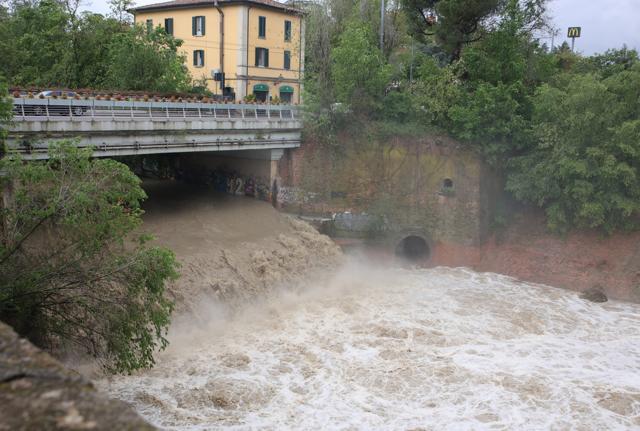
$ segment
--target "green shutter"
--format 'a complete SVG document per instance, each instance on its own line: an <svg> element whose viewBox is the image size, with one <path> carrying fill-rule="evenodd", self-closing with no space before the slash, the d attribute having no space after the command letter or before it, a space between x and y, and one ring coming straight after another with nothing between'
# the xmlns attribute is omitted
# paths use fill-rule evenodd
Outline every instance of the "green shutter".
<svg viewBox="0 0 640 431"><path fill-rule="evenodd" d="M290 51L284 51L284 69L290 70L291 56L291 55Z"/></svg>
<svg viewBox="0 0 640 431"><path fill-rule="evenodd" d="M291 21L286 20L285 22L284 35L285 41L290 41L291 39Z"/></svg>
<svg viewBox="0 0 640 431"><path fill-rule="evenodd" d="M192 17L192 35L195 36L196 34L196 16Z"/></svg>
<svg viewBox="0 0 640 431"><path fill-rule="evenodd" d="M269 67L269 50L267 49L265 49L265 67Z"/></svg>
<svg viewBox="0 0 640 431"><path fill-rule="evenodd" d="M256 47L255 50L255 66L258 67L259 65L259 50L261 49Z"/></svg>
<svg viewBox="0 0 640 431"><path fill-rule="evenodd" d="M205 22L205 16L203 16L201 17L202 23L202 36L205 36L205 31L206 27Z"/></svg>

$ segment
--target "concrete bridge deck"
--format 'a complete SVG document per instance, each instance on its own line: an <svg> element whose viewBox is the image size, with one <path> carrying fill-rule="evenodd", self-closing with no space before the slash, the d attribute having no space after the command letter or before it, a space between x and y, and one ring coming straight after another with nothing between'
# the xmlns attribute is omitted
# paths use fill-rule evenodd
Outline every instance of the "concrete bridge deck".
<svg viewBox="0 0 640 431"><path fill-rule="evenodd" d="M92 147L96 157L125 155L277 149L294 148L300 146L302 123L300 108L288 105L220 104L191 102L119 101L106 100L46 99L13 98L13 121L9 128L8 143L10 148L19 152L27 159L47 159L48 142L66 139L77 139L79 147Z"/></svg>

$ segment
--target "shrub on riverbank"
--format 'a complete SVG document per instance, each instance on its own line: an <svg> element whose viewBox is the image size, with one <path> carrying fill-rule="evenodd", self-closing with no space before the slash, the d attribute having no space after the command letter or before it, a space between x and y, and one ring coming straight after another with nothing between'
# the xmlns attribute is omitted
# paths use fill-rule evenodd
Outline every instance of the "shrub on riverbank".
<svg viewBox="0 0 640 431"><path fill-rule="evenodd" d="M0 210L0 319L12 325L18 333L41 347L63 349L72 345L99 359L107 370L125 372L154 365L153 353L167 345L165 337L173 304L165 296L165 286L168 281L177 277L177 264L172 252L164 248L149 246L147 236L131 234L141 223L140 202L146 197L139 180L126 165L107 159L91 159L90 150L79 150L70 142L51 147L50 160L25 163L17 157L6 157L0 161L0 184L5 204Z"/></svg>

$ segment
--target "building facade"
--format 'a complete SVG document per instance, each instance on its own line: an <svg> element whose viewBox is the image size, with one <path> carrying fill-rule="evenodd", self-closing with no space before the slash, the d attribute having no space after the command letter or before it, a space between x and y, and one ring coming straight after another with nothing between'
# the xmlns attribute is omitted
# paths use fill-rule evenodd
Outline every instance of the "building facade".
<svg viewBox="0 0 640 431"><path fill-rule="evenodd" d="M224 73L224 95L234 95L237 101L253 93L259 101L268 101L277 98L286 103L301 103L302 79L304 71L304 18L300 10L274 0L175 0L135 8L131 10L135 17L135 23L155 27L161 27L176 38L184 41L181 49L186 55L187 66L194 80L204 79L210 91L218 95L223 94L220 79Z"/></svg>

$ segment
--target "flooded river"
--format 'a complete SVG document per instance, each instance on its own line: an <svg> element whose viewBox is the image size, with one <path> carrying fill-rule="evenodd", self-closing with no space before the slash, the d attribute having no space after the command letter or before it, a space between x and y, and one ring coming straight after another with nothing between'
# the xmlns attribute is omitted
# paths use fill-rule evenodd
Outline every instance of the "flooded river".
<svg viewBox="0 0 640 431"><path fill-rule="evenodd" d="M353 262L323 281L273 292L263 299L231 314L220 303L202 301L198 315L210 318L197 323L187 315L177 320L172 329L170 349L160 355L155 369L99 381L98 386L114 397L130 402L144 417L160 427L174 430L249 429L506 430L616 430L640 428L640 305L615 302L596 304L584 301L573 292L519 282L511 278L461 269L436 268L427 270L377 269Z"/></svg>

